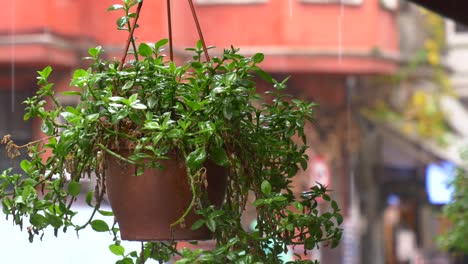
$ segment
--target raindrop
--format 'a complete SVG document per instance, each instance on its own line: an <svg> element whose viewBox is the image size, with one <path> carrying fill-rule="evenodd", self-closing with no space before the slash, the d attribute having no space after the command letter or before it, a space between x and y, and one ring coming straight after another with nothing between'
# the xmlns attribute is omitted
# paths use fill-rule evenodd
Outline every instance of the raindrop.
<svg viewBox="0 0 468 264"><path fill-rule="evenodd" d="M293 0L289 0L289 6L288 4L289 12L289 19L292 19L293 11Z"/></svg>
<svg viewBox="0 0 468 264"><path fill-rule="evenodd" d="M343 51L342 42L342 33L343 29L342 28L344 17L344 5L343 0L340 0L340 9L338 19L338 56L339 64L343 63L342 62L342 55Z"/></svg>
<svg viewBox="0 0 468 264"><path fill-rule="evenodd" d="M11 73L10 77L11 81L11 98L10 96L11 104L11 112L15 112L15 102L16 82L15 78L16 72L16 66L15 62L16 58L16 49L15 44L16 46L15 36L16 32L15 31L15 12L16 10L15 1L11 1L10 3L12 6L11 10L10 33L10 37L11 59L10 63Z"/></svg>

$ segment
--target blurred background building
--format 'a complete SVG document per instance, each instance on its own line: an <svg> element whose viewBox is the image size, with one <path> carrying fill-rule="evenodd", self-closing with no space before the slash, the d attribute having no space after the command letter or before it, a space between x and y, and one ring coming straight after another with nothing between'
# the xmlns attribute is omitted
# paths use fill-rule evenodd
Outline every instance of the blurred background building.
<svg viewBox="0 0 468 264"><path fill-rule="evenodd" d="M342 263L409 263L404 261L449 259L437 249L434 239L446 226L440 216L441 205L447 202L446 197L431 197L445 189L442 178L447 178L457 166L464 166L454 147L462 140L466 128L454 125L459 121L446 116L438 100L446 99L446 108L464 114L461 102L468 97L468 69L463 58L468 58L468 31L460 24L446 21L409 3L391 0L194 0L207 45L217 46L209 52L214 56L232 45L248 56L260 51L265 54L264 68L277 78L293 77L289 80L289 93L320 104L316 123L308 127L310 165L308 170L302 173L295 184L297 193L307 190L317 181L330 186L334 198L338 200L345 217L345 234L339 249L333 250L323 247L309 255L327 264ZM35 93L35 72L49 64L54 68L53 78L58 90L66 88L73 69L84 66L82 59L90 47L101 45L109 57L120 58L127 35L122 31L115 31L115 21L119 16L118 12L104 12L116 0L60 0L14 1L0 0L3 22L0 26L0 136L11 133L19 144L41 137L40 124L32 122L24 123L22 101ZM198 37L186 0L172 0L174 42L176 60L190 59L184 48L195 46ZM146 0L139 24L145 25L137 31L138 41L154 42L167 36L166 1ZM0 171L12 164L0 149Z"/></svg>

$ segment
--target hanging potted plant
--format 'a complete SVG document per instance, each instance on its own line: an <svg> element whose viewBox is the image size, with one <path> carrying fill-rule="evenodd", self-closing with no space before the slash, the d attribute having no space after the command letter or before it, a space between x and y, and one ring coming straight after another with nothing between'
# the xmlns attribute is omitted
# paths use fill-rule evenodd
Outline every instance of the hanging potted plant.
<svg viewBox="0 0 468 264"><path fill-rule="evenodd" d="M177 66L172 60L172 47L169 61L161 52L161 48L172 41L164 40L154 43L136 43L134 35L143 0L124 0L122 5L113 5L110 10L123 10L124 16L118 20L119 28L129 30L127 48L121 61L105 60L103 48L99 47L89 49L90 68L75 70L70 85L72 89L62 94L80 98L77 107L63 106L57 98L49 79L52 70L49 66L38 72L38 93L26 101L25 119L39 118L47 138L19 147L7 136L3 140L9 154L15 156L22 147L27 147L31 158L20 163L25 175L12 174L10 169L0 174L0 196L4 213L11 217L16 225L27 226L31 239L51 225L56 232L72 228L78 231L89 226L96 231L113 233L115 239L110 251L123 257L120 263L144 263L147 258L167 262L174 254L179 256L178 263L281 263L280 254L288 251L288 246L304 245L305 249L312 249L325 240L335 247L343 232L338 226L343 221L338 206L328 195L325 186L317 185L297 198L289 186L297 172L307 166L305 124L313 121L314 104L294 99L284 94L287 81L276 81L257 66L264 58L261 53L247 58L234 48L226 49L221 56L210 59L202 36L196 47L188 50L193 52L192 60ZM94 190L86 195L86 202L95 209L86 224L74 223L75 212L73 205L81 191L80 178L94 177L96 184ZM200 250L178 249L176 241L206 239L215 238L215 250ZM250 232L240 222L246 206L255 206L257 227ZM126 251L120 244L121 239L147 241L140 253ZM272 86L264 98L256 92L255 74ZM330 212L318 214L317 198L330 202ZM110 227L104 221L93 218L97 214L115 217L117 223ZM113 212L102 211L101 204L107 193ZM253 205L248 204L249 192L254 198ZM126 54L133 54L134 60L126 61ZM44 161L43 152L51 153ZM46 109L46 101L53 105ZM195 18L193 3L189 0Z"/></svg>

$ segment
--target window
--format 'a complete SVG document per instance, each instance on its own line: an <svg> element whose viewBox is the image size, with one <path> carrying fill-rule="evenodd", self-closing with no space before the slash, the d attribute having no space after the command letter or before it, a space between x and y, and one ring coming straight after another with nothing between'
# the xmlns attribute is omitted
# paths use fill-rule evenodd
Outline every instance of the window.
<svg viewBox="0 0 468 264"><path fill-rule="evenodd" d="M468 26L461 24L455 22L451 20L446 20L446 34L447 42L449 46L463 45L467 45L468 43Z"/></svg>
<svg viewBox="0 0 468 264"><path fill-rule="evenodd" d="M337 4L354 5L361 5L363 2L363 0L298 0L301 2L307 3L326 4Z"/></svg>
<svg viewBox="0 0 468 264"><path fill-rule="evenodd" d="M265 3L269 0L197 0L195 1L199 4L240 4L252 4Z"/></svg>
<svg viewBox="0 0 468 264"><path fill-rule="evenodd" d="M456 23L455 26L455 32L458 33L468 33L468 26L464 25L465 24Z"/></svg>

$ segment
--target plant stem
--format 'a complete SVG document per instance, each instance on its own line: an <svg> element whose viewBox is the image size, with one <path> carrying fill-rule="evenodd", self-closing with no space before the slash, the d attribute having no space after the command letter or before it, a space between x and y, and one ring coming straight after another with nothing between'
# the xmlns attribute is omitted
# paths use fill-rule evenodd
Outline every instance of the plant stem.
<svg viewBox="0 0 468 264"><path fill-rule="evenodd" d="M132 33L131 41L132 47L134 51L135 60L139 62L138 51L136 47L135 39ZM130 22L131 21L127 22L127 24L130 30L131 26ZM134 28L136 25L135 23Z"/></svg>
<svg viewBox="0 0 468 264"><path fill-rule="evenodd" d="M141 243L140 261L140 264L144 264L146 262L145 257L144 243L142 242Z"/></svg>
<svg viewBox="0 0 468 264"><path fill-rule="evenodd" d="M96 202L96 205L95 205L92 213L87 222L81 226L77 226L75 230L77 232L82 229L83 229L89 225L94 217L96 213L99 209L101 205L101 203L104 197L105 191L104 183L103 186L101 189L98 199ZM106 179L102 179L103 184L105 180Z"/></svg>
<svg viewBox="0 0 468 264"><path fill-rule="evenodd" d="M118 154L105 147L105 146L100 143L99 143L96 145L108 154L114 157L124 161L133 165L138 165L137 163Z"/></svg>
<svg viewBox="0 0 468 264"><path fill-rule="evenodd" d="M23 145L19 146L17 144L16 148L20 149L26 147L27 147L34 144L39 143L43 141L49 140L49 139L57 137L56 134L55 136L51 136L37 140L33 141Z"/></svg>
<svg viewBox="0 0 468 264"><path fill-rule="evenodd" d="M136 47L134 44L134 36L133 38L134 31L136 27L138 19L140 14L143 1L141 1L138 5L135 18L134 19L133 25L130 29L129 27L129 35L124 51L122 58L120 62L118 70L121 71L123 68L130 44L131 43L133 43L135 49L136 48ZM135 50L135 54L137 57L137 51Z"/></svg>
<svg viewBox="0 0 468 264"><path fill-rule="evenodd" d="M193 208L195 204L196 198L196 191L194 183L194 177L191 172L190 169L187 169L187 175L189 178L190 188L191 186L192 197L191 201L189 205L182 216L176 221L170 225L171 227L172 228L178 225L183 221Z"/></svg>
<svg viewBox="0 0 468 264"><path fill-rule="evenodd" d="M182 256L182 254L181 253L174 249L175 248L171 246L166 244L163 242L161 242L161 246L162 245L171 251L171 253L173 253L177 255Z"/></svg>

